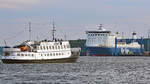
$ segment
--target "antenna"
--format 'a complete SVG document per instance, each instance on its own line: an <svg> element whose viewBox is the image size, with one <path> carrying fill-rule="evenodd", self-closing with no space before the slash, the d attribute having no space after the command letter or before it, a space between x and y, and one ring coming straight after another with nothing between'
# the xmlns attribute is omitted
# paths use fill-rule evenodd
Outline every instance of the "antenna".
<svg viewBox="0 0 150 84"><path fill-rule="evenodd" d="M7 46L6 40L4 40L5 46Z"/></svg>
<svg viewBox="0 0 150 84"><path fill-rule="evenodd" d="M101 23L99 26L99 30L102 30L103 25Z"/></svg>
<svg viewBox="0 0 150 84"><path fill-rule="evenodd" d="M124 39L124 32L122 32L122 39Z"/></svg>
<svg viewBox="0 0 150 84"><path fill-rule="evenodd" d="M148 38L150 38L150 29L148 29Z"/></svg>
<svg viewBox="0 0 150 84"><path fill-rule="evenodd" d="M31 40L31 22L27 23L29 24L29 40Z"/></svg>
<svg viewBox="0 0 150 84"><path fill-rule="evenodd" d="M67 39L67 37L65 33L64 37L66 41Z"/></svg>
<svg viewBox="0 0 150 84"><path fill-rule="evenodd" d="M53 19L52 27L53 25L52 33L53 41L55 41L55 30L56 32L55 27L55 23Z"/></svg>
<svg viewBox="0 0 150 84"><path fill-rule="evenodd" d="M37 38L37 41L39 41L39 36L35 37Z"/></svg>

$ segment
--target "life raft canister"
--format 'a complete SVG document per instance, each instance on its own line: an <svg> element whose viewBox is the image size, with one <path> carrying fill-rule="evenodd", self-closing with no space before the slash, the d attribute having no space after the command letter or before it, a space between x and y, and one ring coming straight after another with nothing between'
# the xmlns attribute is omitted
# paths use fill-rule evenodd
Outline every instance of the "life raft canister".
<svg viewBox="0 0 150 84"><path fill-rule="evenodd" d="M22 46L21 48L20 46L21 51L26 51L30 48L26 46Z"/></svg>

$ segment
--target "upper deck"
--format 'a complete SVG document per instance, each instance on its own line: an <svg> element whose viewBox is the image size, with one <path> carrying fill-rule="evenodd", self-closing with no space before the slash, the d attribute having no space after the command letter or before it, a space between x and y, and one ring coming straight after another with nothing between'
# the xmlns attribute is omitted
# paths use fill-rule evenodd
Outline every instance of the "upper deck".
<svg viewBox="0 0 150 84"><path fill-rule="evenodd" d="M97 30L99 31L86 31L86 34L93 33L109 33L110 35L111 31L101 31Z"/></svg>

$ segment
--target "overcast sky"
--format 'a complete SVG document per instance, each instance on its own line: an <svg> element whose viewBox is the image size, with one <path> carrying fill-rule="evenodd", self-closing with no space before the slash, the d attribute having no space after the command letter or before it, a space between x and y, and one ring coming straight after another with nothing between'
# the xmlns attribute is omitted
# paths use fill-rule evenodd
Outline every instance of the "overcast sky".
<svg viewBox="0 0 150 84"><path fill-rule="evenodd" d="M57 36L60 38L64 38L66 34L67 38L68 39L77 39L84 38L86 37L85 32L85 31L90 30L94 30L98 29L97 27L99 24L103 24L106 30L111 30L114 34L116 31L123 32L125 36L130 37L132 32L136 31L139 37L143 36L146 37L150 28L150 0L0 0L0 45L4 45L4 40L6 40L7 44L10 45L14 45L21 42L29 39L28 28L28 22L32 22L32 39L35 40L39 40L47 38L47 39L51 39L51 33L52 25L51 23L53 19L55 20L57 31Z"/></svg>

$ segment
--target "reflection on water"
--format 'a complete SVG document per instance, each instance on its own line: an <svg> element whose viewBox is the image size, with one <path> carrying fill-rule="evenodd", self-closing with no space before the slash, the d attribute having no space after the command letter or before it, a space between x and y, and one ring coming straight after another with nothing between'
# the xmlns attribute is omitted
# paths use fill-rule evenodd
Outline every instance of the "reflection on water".
<svg viewBox="0 0 150 84"><path fill-rule="evenodd" d="M56 64L58 63L52 64L2 64L4 63L0 62L0 84L39 84L43 83L50 84L125 84L146 83L150 83L150 57L97 57L83 56L78 59L77 63L72 63Z"/></svg>

